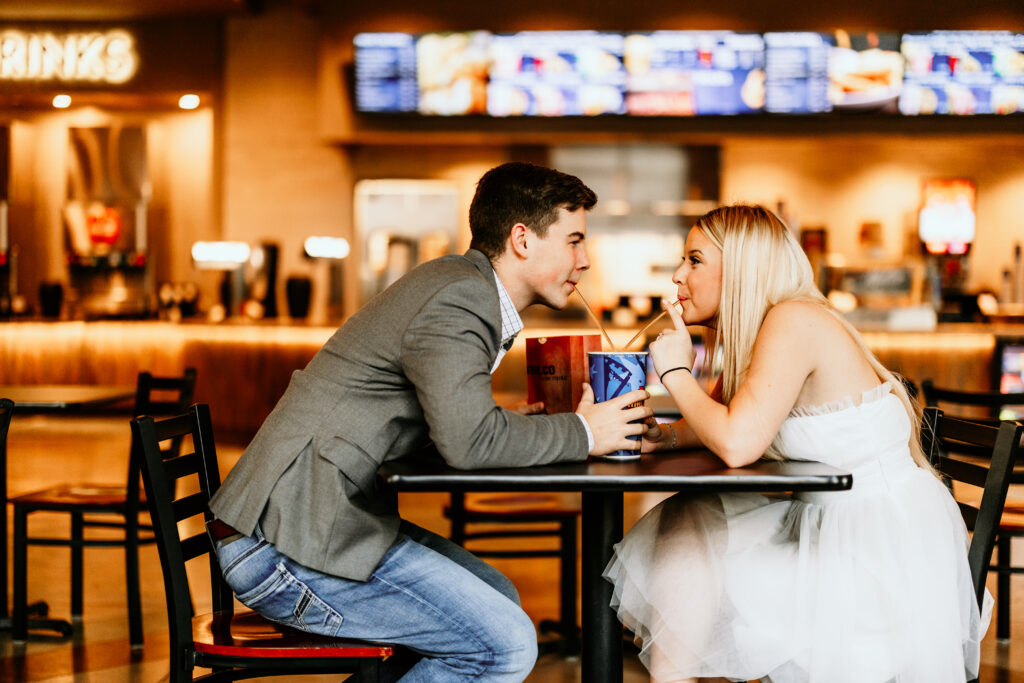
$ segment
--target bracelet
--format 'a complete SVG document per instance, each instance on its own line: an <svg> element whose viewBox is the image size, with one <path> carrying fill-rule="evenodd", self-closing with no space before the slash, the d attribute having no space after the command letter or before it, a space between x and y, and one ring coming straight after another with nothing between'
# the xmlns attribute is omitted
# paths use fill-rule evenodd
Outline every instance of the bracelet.
<svg viewBox="0 0 1024 683"><path fill-rule="evenodd" d="M677 438L676 433L674 429L670 424L666 424L666 427L670 433L672 437L671 443L666 450L675 450L677 443Z"/></svg>
<svg viewBox="0 0 1024 683"><path fill-rule="evenodd" d="M679 370L685 370L690 373L690 368L683 366L676 366L665 371L659 375L659 381L663 382L665 376L674 371Z"/></svg>

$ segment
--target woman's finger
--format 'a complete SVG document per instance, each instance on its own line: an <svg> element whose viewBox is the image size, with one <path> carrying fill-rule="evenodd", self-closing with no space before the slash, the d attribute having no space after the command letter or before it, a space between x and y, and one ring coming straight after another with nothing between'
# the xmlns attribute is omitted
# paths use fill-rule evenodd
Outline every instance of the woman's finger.
<svg viewBox="0 0 1024 683"><path fill-rule="evenodd" d="M676 330L682 331L686 329L686 325L682 318L681 314L674 304L675 303L663 298L663 306L667 311L671 319Z"/></svg>

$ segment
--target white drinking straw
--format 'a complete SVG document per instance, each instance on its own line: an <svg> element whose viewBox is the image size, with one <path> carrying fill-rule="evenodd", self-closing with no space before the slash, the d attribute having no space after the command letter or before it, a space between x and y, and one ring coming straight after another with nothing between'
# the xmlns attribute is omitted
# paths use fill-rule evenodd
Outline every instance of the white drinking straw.
<svg viewBox="0 0 1024 683"><path fill-rule="evenodd" d="M660 314L650 321L642 328L625 344L623 348L627 349L646 331L668 313L668 309L664 309ZM678 299L669 305L675 305L680 303Z"/></svg>
<svg viewBox="0 0 1024 683"><path fill-rule="evenodd" d="M595 314L577 286L573 288L583 303L586 309L610 345L613 352L617 350L609 335L601 323L600 319Z"/></svg>

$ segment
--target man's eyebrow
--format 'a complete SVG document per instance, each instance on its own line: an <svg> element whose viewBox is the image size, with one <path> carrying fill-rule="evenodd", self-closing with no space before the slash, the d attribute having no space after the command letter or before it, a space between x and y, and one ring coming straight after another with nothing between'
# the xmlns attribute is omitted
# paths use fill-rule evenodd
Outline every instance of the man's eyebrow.
<svg viewBox="0 0 1024 683"><path fill-rule="evenodd" d="M581 232L577 231L574 232L569 234L568 237L571 239L585 239L586 235Z"/></svg>

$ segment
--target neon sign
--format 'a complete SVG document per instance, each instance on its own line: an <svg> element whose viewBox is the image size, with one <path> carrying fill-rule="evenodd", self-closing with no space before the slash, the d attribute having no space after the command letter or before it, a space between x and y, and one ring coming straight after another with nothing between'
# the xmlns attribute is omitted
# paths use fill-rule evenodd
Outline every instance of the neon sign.
<svg viewBox="0 0 1024 683"><path fill-rule="evenodd" d="M139 63L134 37L124 30L111 30L104 32L69 33L60 35L49 32L27 32L15 30L2 30L0 34L0 81L41 81L125 83L136 74Z"/></svg>

